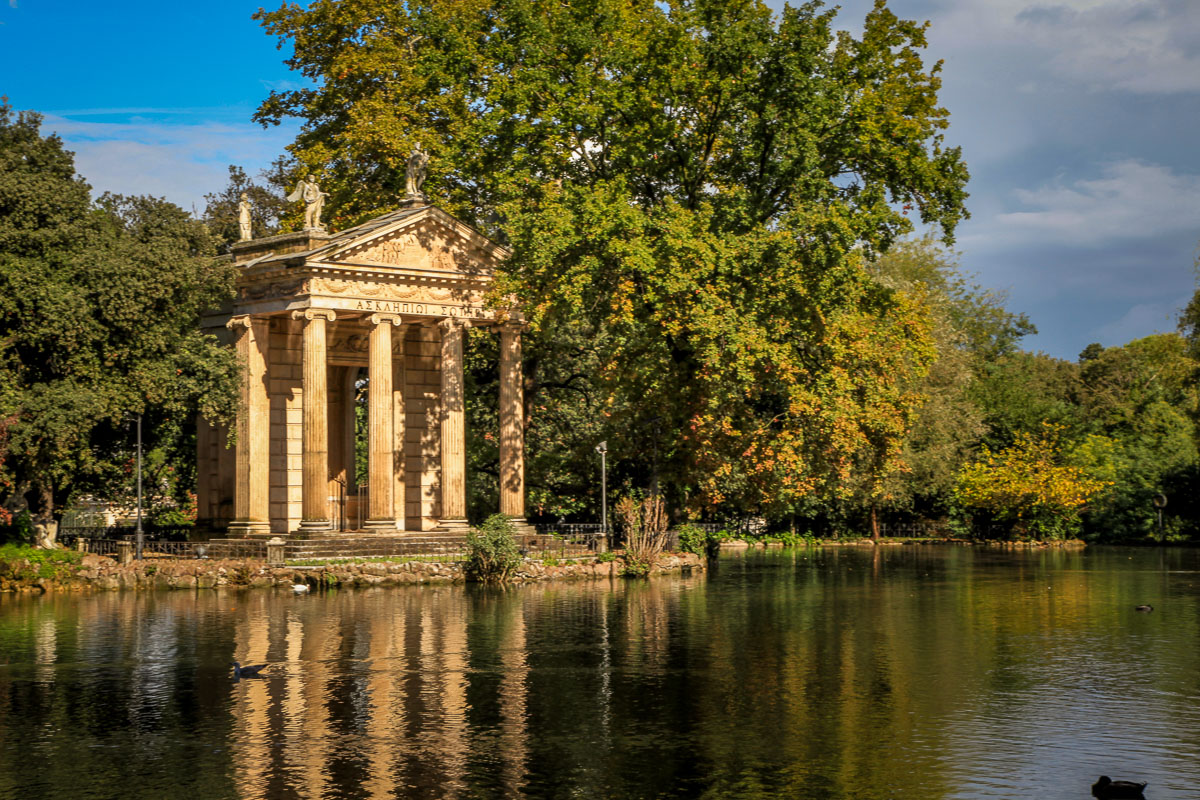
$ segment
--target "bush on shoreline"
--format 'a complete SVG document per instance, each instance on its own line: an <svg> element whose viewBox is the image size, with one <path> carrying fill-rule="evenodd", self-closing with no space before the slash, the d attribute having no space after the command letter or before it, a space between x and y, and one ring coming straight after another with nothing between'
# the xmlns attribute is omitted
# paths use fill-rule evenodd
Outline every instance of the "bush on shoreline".
<svg viewBox="0 0 1200 800"><path fill-rule="evenodd" d="M61 549L40 549L27 545L5 544L0 546L0 568L16 578L26 580L36 578L57 578L66 573L73 573L75 567L82 561L82 554L76 551Z"/></svg>
<svg viewBox="0 0 1200 800"><path fill-rule="evenodd" d="M468 558L465 569L469 579L485 583L504 583L517 570L523 560L515 540L513 527L510 518L501 514L493 514L477 529L471 529L467 534Z"/></svg>

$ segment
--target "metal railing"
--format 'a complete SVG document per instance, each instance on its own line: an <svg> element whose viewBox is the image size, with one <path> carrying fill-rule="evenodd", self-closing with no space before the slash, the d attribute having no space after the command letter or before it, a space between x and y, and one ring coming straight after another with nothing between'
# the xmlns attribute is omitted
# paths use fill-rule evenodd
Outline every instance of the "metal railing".
<svg viewBox="0 0 1200 800"><path fill-rule="evenodd" d="M921 538L944 537L950 534L950 528L945 523L928 523L910 522L908 523L880 523L878 527L880 536L894 538Z"/></svg>
<svg viewBox="0 0 1200 800"><path fill-rule="evenodd" d="M560 559L581 558L593 556L607 549L607 536L600 530L601 526L581 526L580 527L594 528L597 530L569 532L561 532L556 530L519 537L518 546L524 556L534 558L553 558Z"/></svg>
<svg viewBox="0 0 1200 800"><path fill-rule="evenodd" d="M533 527L540 534L575 535L592 535L604 532L602 524L584 523L563 523L535 523Z"/></svg>
<svg viewBox="0 0 1200 800"><path fill-rule="evenodd" d="M57 536L58 541L65 543L79 538L96 539L132 539L135 535L135 528L131 526L74 526L72 527L60 527ZM162 541L185 542L196 530L191 526L169 526L145 525L143 528L145 541Z"/></svg>
<svg viewBox="0 0 1200 800"><path fill-rule="evenodd" d="M367 537L350 544L344 542L295 539L287 539L286 558L290 561L306 561L359 560L408 558L449 562L465 561L470 554L466 541L434 535L426 538L419 535L407 537ZM591 557L607 549L608 539L599 525L574 524L570 525L546 526L557 530L517 536L517 544L523 556L528 558L565 560ZM164 537L157 532L145 534L143 555L148 559L169 558L192 558L261 560L266 558L266 542L261 539L237 539L181 540L177 535ZM93 554L116 557L121 553L121 544L133 541L134 534L131 528L69 528L60 534L59 541L65 546Z"/></svg>

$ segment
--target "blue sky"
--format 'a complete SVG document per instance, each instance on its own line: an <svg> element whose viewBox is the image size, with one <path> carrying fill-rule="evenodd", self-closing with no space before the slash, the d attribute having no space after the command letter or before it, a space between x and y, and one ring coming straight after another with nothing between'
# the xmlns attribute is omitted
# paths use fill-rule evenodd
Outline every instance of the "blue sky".
<svg viewBox="0 0 1200 800"><path fill-rule="evenodd" d="M969 207L973 216L959 230L960 262L985 286L1008 291L1010 308L1028 313L1041 332L1026 345L1072 360L1091 341L1113 346L1156 331L1173 330L1178 311L1196 288L1193 267L1200 236L1200 11L1193 0L893 0L891 7L899 16L932 21L927 59L944 59L942 100L952 113L948 141L961 145L972 174ZM44 112L46 130L59 133L77 155L77 167L97 191L154 194L202 211L204 194L222 188L230 162L256 172L283 151L295 128L261 129L249 116L270 90L300 81L283 65L283 53L251 18L259 4L220 0L200 4L0 0L0 90L16 108ZM839 20L847 29L859 30L870 0L846 0Z"/></svg>

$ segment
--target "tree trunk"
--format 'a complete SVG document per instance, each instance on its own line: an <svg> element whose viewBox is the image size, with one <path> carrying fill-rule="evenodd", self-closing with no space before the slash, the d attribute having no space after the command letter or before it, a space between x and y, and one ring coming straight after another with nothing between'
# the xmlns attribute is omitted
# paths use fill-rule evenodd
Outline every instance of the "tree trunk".
<svg viewBox="0 0 1200 800"><path fill-rule="evenodd" d="M874 540L879 540L879 529L876 508L873 504L871 507L871 516L872 538Z"/></svg>

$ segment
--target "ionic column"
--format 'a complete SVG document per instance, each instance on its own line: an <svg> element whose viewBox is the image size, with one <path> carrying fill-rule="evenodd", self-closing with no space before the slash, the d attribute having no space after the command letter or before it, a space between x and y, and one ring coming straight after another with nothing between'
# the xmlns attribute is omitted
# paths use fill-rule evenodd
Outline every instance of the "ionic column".
<svg viewBox="0 0 1200 800"><path fill-rule="evenodd" d="M292 319L303 320L302 383L303 422L302 481L302 513L301 530L307 532L328 530L330 526L329 509L328 417L327 322L332 322L336 317L334 310L310 309L293 311Z"/></svg>
<svg viewBox="0 0 1200 800"><path fill-rule="evenodd" d="M448 528L466 528L465 453L463 363L463 341L464 321L450 318L439 323L442 333L441 374L441 481L442 508L441 525Z"/></svg>
<svg viewBox="0 0 1200 800"><path fill-rule="evenodd" d="M269 334L269 321L265 318L253 318L248 315L239 315L226 324L235 333L237 353L244 368L237 420L237 441L235 455L234 520L230 523L229 533L242 536L270 533L269 504L269 404L267 378L267 353Z"/></svg>
<svg viewBox="0 0 1200 800"><path fill-rule="evenodd" d="M395 443L393 419L393 392L392 327L401 324L400 317L389 314L374 314L368 319L371 326L368 353L368 417L369 421L368 500L368 515L364 526L373 530L395 530L397 526L394 514L394 451Z"/></svg>
<svg viewBox="0 0 1200 800"><path fill-rule="evenodd" d="M392 383L393 393L393 431L394 435L393 458L393 517L398 528L402 530L406 528L406 452L405 441L406 437L405 368L405 341L409 325L400 322L394 332Z"/></svg>
<svg viewBox="0 0 1200 800"><path fill-rule="evenodd" d="M521 353L521 335L519 326L509 324L500 327L500 384L499 411L500 433L499 449L500 467L499 474L500 512L522 523L525 517L524 496L523 424L523 383Z"/></svg>

